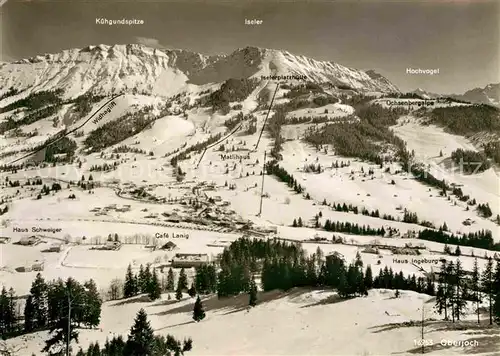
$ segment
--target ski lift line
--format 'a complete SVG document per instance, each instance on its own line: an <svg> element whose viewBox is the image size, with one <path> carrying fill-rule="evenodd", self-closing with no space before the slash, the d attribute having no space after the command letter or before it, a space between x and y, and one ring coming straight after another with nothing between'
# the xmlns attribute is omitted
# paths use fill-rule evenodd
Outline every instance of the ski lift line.
<svg viewBox="0 0 500 356"><path fill-rule="evenodd" d="M276 88L273 95L267 114L262 127L259 137L257 141L256 146L254 150L255 151L257 150L263 133L272 107L275 97L279 87L279 84L277 84Z"/></svg>
<svg viewBox="0 0 500 356"><path fill-rule="evenodd" d="M124 95L125 94L120 94L113 97L100 107L84 122L79 126L69 131L64 135L55 139L54 141L45 144L41 147L34 151L30 152L30 153L19 158L7 164L9 164L10 165L28 157L39 152L49 146L57 142L63 138L67 136L76 131L88 123L99 111L105 107L111 102L119 97Z"/></svg>
<svg viewBox="0 0 500 356"><path fill-rule="evenodd" d="M206 147L201 156L199 161L198 162L196 167L197 169L202 160L205 154L208 149L213 147L222 142L231 136L235 133L242 127L243 123L239 123L241 124L235 128L232 132L223 138L222 138L216 142Z"/></svg>
<svg viewBox="0 0 500 356"><path fill-rule="evenodd" d="M243 125L243 123L239 123L241 124L237 127L229 134L223 138L222 138L218 141L208 146L207 147L206 149L213 147L222 142L231 136L239 130Z"/></svg>

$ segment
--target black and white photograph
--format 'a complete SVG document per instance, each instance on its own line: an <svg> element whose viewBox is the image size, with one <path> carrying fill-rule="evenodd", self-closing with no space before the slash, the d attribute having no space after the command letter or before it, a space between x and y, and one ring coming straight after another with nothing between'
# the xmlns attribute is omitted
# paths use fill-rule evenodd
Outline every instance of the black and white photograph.
<svg viewBox="0 0 500 356"><path fill-rule="evenodd" d="M500 1L494 0L272 0L0 0L0 356L255 356L336 355L340 356L433 355L500 356Z"/></svg>

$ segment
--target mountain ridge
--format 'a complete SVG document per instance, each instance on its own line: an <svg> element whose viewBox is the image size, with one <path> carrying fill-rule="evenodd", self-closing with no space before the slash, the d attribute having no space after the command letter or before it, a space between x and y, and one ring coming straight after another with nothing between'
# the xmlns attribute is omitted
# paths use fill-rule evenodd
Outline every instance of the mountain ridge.
<svg viewBox="0 0 500 356"><path fill-rule="evenodd" d="M490 83L484 87L480 87L467 90L462 94L439 94L427 91L423 89L418 88L410 92L421 96L427 99L435 98L440 97L450 97L454 99L480 104L486 104L495 106L500 107L500 83Z"/></svg>
<svg viewBox="0 0 500 356"><path fill-rule="evenodd" d="M5 83L2 93L12 87L19 90L37 91L63 89L67 97L74 97L91 91L97 94L111 94L123 91L135 90L154 95L172 95L186 89L191 85L202 85L220 83L230 78L258 78L262 75L301 75L314 82L330 82L336 85L343 85L362 91L399 92L398 88L383 76L376 76L358 69L351 68L329 61L320 61L301 55L295 55L288 51L263 48L250 46L239 48L231 53L222 55L208 55L181 49L158 49L139 44L111 45L100 44L79 48L67 49L57 53L39 55L0 65L0 80Z"/></svg>

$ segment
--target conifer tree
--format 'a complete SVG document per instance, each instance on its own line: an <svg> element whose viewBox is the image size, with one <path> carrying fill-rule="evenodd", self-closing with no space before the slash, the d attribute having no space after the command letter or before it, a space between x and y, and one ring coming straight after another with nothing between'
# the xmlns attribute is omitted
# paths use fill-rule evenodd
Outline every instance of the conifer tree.
<svg viewBox="0 0 500 356"><path fill-rule="evenodd" d="M500 293L497 293L495 297L493 311L493 316L494 320L497 325L500 325Z"/></svg>
<svg viewBox="0 0 500 356"><path fill-rule="evenodd" d="M143 293L146 291L143 289L146 284L145 281L146 277L145 276L145 271L143 266L141 263L137 277L137 282L138 292Z"/></svg>
<svg viewBox="0 0 500 356"><path fill-rule="evenodd" d="M449 261L445 269L445 277L447 280L447 290L446 288L447 296L448 306L451 310L452 322L455 322L455 310L454 306L456 297L455 294L456 289L453 286L455 280L454 275L454 265L452 261Z"/></svg>
<svg viewBox="0 0 500 356"><path fill-rule="evenodd" d="M493 269L493 261L490 256L486 265L482 275L482 283L483 291L486 295L489 301L489 315L490 325L494 324L493 323L493 307L494 291L495 287L493 284L494 280Z"/></svg>
<svg viewBox="0 0 500 356"><path fill-rule="evenodd" d="M84 313L83 320L89 327L95 327L99 325L100 321L101 309L102 305L102 301L98 291L97 286L94 281L91 279L84 283L85 291L84 300L85 308L83 309Z"/></svg>
<svg viewBox="0 0 500 356"><path fill-rule="evenodd" d="M167 281L166 290L170 292L173 291L174 291L175 287L174 280L174 273L172 268L170 267L167 274Z"/></svg>
<svg viewBox="0 0 500 356"><path fill-rule="evenodd" d="M75 322L81 316L83 307L72 309L71 317L68 322L68 314L69 305L67 296L70 296L70 299L75 307L83 303L82 299L83 289L81 285L72 278L68 278L66 282L59 281L49 288L49 319L53 320L50 330L50 337L45 341L45 345L42 351L52 353L63 346L64 344L69 345L73 339L78 342L78 333Z"/></svg>
<svg viewBox="0 0 500 356"><path fill-rule="evenodd" d="M196 295L196 289L194 283L194 281L191 285L191 286L188 290L188 295L192 298L194 298Z"/></svg>
<svg viewBox="0 0 500 356"><path fill-rule="evenodd" d="M137 314L132 327L126 343L124 355L129 356L144 356L153 354L154 339L154 335L153 330L147 318L147 315L144 309L141 308Z"/></svg>
<svg viewBox="0 0 500 356"><path fill-rule="evenodd" d="M480 313L479 306L481 301L480 280L480 275L479 271L477 258L475 258L473 268L471 279L471 286L474 294L474 298L476 303L476 307L477 317L478 324L480 324Z"/></svg>
<svg viewBox="0 0 500 356"><path fill-rule="evenodd" d="M454 275L455 283L455 298L454 302L455 306L454 311L456 319L460 321L460 317L464 315L464 310L467 303L465 299L466 298L465 291L465 284L463 281L464 274L465 274L463 270L462 265L458 258L455 264L455 271Z"/></svg>
<svg viewBox="0 0 500 356"><path fill-rule="evenodd" d="M250 282L249 295L249 305L252 306L252 307L257 305L257 286L253 277L253 275Z"/></svg>
<svg viewBox="0 0 500 356"><path fill-rule="evenodd" d="M32 297L33 306L34 312L34 320L33 327L36 328L44 327L46 325L48 316L47 313L47 299L48 287L40 272L36 276L31 286L30 293Z"/></svg>
<svg viewBox="0 0 500 356"><path fill-rule="evenodd" d="M372 288L373 286L373 277L372 270L370 265L369 265L366 267L364 285L368 290Z"/></svg>
<svg viewBox="0 0 500 356"><path fill-rule="evenodd" d="M347 278L345 269L341 268L339 271L338 293L341 298L347 298L349 295L349 286Z"/></svg>
<svg viewBox="0 0 500 356"><path fill-rule="evenodd" d="M182 289L181 289L179 284L178 283L175 296L176 300L180 301L182 299L183 295Z"/></svg>
<svg viewBox="0 0 500 356"><path fill-rule="evenodd" d="M448 305L449 287L448 285L449 279L447 275L446 263L444 260L441 265L438 284L438 289L436 295L436 308L440 316L444 312L444 319L448 321L448 316L447 312Z"/></svg>
<svg viewBox="0 0 500 356"><path fill-rule="evenodd" d="M495 295L496 295L500 294L500 259L498 260L497 261L496 266L493 279L494 279L493 284L493 291Z"/></svg>
<svg viewBox="0 0 500 356"><path fill-rule="evenodd" d="M125 277L125 281L123 289L123 294L125 298L128 298L137 295L138 290L135 277L132 271L131 264L129 264L127 268L126 276Z"/></svg>
<svg viewBox="0 0 500 356"><path fill-rule="evenodd" d="M357 268L361 268L359 269L363 268L363 264L360 253L358 252L360 251L357 251L355 259L355 267Z"/></svg>
<svg viewBox="0 0 500 356"><path fill-rule="evenodd" d="M34 323L35 311L33 303L33 296L29 295L26 301L24 311L24 331L27 332L31 332L34 328Z"/></svg>
<svg viewBox="0 0 500 356"><path fill-rule="evenodd" d="M11 332L11 327L13 316L11 313L11 311L8 293L4 285L0 295L0 335L5 336Z"/></svg>
<svg viewBox="0 0 500 356"><path fill-rule="evenodd" d="M188 289L188 285L187 276L184 268L181 268L180 275L179 273L178 288L182 291L186 290Z"/></svg>
<svg viewBox="0 0 500 356"><path fill-rule="evenodd" d="M148 288L148 295L151 300L155 300L160 298L161 294L161 288L156 270L157 269L153 269L152 276L151 276Z"/></svg>
<svg viewBox="0 0 500 356"><path fill-rule="evenodd" d="M149 293L149 288L151 284L152 275L151 271L151 267L149 263L148 263L145 268L144 271L144 275L143 280L141 284L141 289L142 293Z"/></svg>
<svg viewBox="0 0 500 356"><path fill-rule="evenodd" d="M205 316L205 311L204 311L202 302L199 296L198 296L196 301L194 305L193 312L193 321L194 319L197 323L198 322L204 319L206 315Z"/></svg>

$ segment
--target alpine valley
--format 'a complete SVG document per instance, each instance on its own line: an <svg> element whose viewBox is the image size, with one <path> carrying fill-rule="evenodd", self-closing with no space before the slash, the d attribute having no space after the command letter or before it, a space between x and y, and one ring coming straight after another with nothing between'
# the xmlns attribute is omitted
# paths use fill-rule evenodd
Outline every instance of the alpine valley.
<svg viewBox="0 0 500 356"><path fill-rule="evenodd" d="M184 50L161 49L132 44L90 46L0 64L0 176L1 188L0 285L5 288L0 297L1 354L24 355L64 352L68 325L80 336L71 340L71 353L81 355L121 355L133 321L155 335L152 355L383 355L425 353L436 355L497 355L500 348L500 178L500 111L493 84L458 96L430 94L422 90L404 94L383 75L273 49L245 47L226 55L209 56Z"/></svg>

